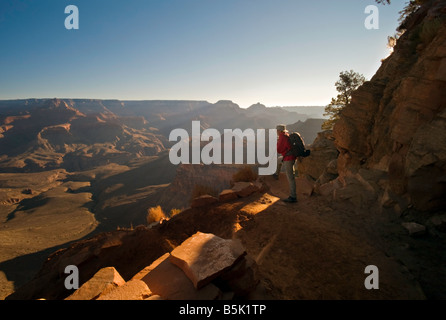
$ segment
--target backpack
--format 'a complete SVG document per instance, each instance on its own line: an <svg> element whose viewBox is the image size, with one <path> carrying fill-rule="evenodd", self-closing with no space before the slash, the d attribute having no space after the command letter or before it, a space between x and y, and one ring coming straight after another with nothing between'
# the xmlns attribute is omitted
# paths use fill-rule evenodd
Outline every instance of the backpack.
<svg viewBox="0 0 446 320"><path fill-rule="evenodd" d="M289 134L289 139L291 146L291 150L286 154L298 157L306 157L310 156L311 152L312 151L305 149L305 144L303 139L298 132L294 132Z"/></svg>

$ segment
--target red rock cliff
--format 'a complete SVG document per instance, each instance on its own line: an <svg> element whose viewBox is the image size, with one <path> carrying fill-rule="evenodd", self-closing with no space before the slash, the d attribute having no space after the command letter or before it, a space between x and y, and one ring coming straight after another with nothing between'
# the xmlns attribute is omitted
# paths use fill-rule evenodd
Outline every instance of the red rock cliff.
<svg viewBox="0 0 446 320"><path fill-rule="evenodd" d="M375 76L354 93L351 104L344 109L340 119L334 127L335 144L340 152L338 160L338 169L341 181L346 184L349 178L360 174L362 178L373 177L378 184L381 195L401 201L407 206L413 205L416 209L423 211L432 211L444 207L446 203L446 23L446 0L433 0L427 2L404 23L406 31L399 39L393 54L385 60Z"/></svg>

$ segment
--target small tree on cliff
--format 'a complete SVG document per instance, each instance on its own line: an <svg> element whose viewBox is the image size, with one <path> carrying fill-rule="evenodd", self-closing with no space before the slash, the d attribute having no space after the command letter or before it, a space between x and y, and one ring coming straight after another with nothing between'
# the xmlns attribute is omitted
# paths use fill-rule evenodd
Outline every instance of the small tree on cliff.
<svg viewBox="0 0 446 320"><path fill-rule="evenodd" d="M354 91L366 81L364 76L352 70L348 71L341 72L339 80L335 83L336 89L339 93L336 98L332 98L331 102L327 107L326 105L324 116L329 116L329 119L325 121L322 125L322 130L328 130L333 128L335 122L339 119L340 112L343 108L349 104L351 100L351 96Z"/></svg>
<svg viewBox="0 0 446 320"><path fill-rule="evenodd" d="M404 29L403 24L404 26L404 21L413 13L417 11L421 6L422 5L428 1L426 0L408 0L410 1L406 2L406 6L399 12L400 14L399 22L401 22L402 23L398 29ZM374 0L379 4L391 4L391 0Z"/></svg>

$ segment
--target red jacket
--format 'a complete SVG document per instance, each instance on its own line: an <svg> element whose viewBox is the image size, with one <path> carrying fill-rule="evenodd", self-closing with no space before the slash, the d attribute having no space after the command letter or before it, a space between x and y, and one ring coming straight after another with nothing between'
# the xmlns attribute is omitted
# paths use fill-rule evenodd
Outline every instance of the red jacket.
<svg viewBox="0 0 446 320"><path fill-rule="evenodd" d="M296 157L291 155L286 155L291 148L291 145L289 141L289 134L285 132L282 132L279 136L279 138L277 144L277 152L283 156L283 161L292 161L296 160Z"/></svg>

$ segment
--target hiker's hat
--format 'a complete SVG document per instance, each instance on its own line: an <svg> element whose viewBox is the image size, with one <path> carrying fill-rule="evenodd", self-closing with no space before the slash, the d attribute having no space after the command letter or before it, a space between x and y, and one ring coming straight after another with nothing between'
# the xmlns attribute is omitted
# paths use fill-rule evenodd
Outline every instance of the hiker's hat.
<svg viewBox="0 0 446 320"><path fill-rule="evenodd" d="M280 131L286 131L286 125L280 124L281 125L277 125L276 129Z"/></svg>

